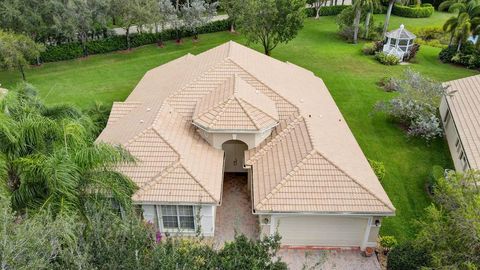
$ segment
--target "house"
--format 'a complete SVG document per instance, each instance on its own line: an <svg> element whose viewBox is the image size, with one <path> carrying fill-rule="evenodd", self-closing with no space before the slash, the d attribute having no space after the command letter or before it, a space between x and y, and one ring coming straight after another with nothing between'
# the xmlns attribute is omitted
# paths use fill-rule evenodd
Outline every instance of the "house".
<svg viewBox="0 0 480 270"><path fill-rule="evenodd" d="M440 106L440 115L441 115L446 137L456 171L464 171L470 169L480 169L480 75L477 75L461 79L450 81L443 84L448 88L448 94L443 97Z"/></svg>
<svg viewBox="0 0 480 270"><path fill-rule="evenodd" d="M138 159L138 164L121 166L120 170L132 178L139 187L133 198L134 203L142 206L145 219L155 223L161 232L191 234L199 231L205 236L216 236L219 212L226 203L223 192L224 178L228 174L244 175L251 200L250 204L237 206L248 208L247 213L255 216L261 234L272 234L278 230L284 246L350 247L363 249L375 245L383 217L394 215L395 209L378 180L326 87L323 81L311 72L293 64L279 61L233 42L229 42L195 56L190 54L148 71L125 101L114 103L108 123L97 140L114 144L121 144Z"/></svg>

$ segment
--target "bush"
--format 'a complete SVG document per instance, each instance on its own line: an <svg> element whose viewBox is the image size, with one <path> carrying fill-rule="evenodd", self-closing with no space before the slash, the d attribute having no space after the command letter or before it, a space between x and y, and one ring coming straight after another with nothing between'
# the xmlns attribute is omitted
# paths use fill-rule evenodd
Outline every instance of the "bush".
<svg viewBox="0 0 480 270"><path fill-rule="evenodd" d="M416 43L414 44L413 44L409 51L409 53L404 55L403 61L407 62L414 58L418 52L420 48L420 45Z"/></svg>
<svg viewBox="0 0 480 270"><path fill-rule="evenodd" d="M403 78L397 80L398 84L397 90L401 94L387 102L379 102L376 106L377 110L385 112L399 123L408 127L407 132L408 135L422 137L428 141L436 137L441 137L443 133L438 115L438 107L441 98L445 93L445 87L440 83L423 77L420 73L407 69Z"/></svg>
<svg viewBox="0 0 480 270"><path fill-rule="evenodd" d="M362 48L362 52L366 55L374 55L376 51L376 49L375 42L370 42L372 43L365 43L363 47Z"/></svg>
<svg viewBox="0 0 480 270"><path fill-rule="evenodd" d="M369 163L378 179L381 181L384 179L386 172L385 166L384 166L383 162L368 159Z"/></svg>
<svg viewBox="0 0 480 270"><path fill-rule="evenodd" d="M392 92L397 91L399 86L397 85L399 84L397 79L392 77L384 77L379 81L378 85L383 88L386 92Z"/></svg>
<svg viewBox="0 0 480 270"><path fill-rule="evenodd" d="M446 48L442 49L439 55L440 60L445 63L452 63L464 66L468 68L477 69L475 68L480 68L480 50L476 48L471 42L465 44L458 53L456 46L450 46Z"/></svg>
<svg viewBox="0 0 480 270"><path fill-rule="evenodd" d="M380 239L380 244L387 252L398 245L398 242L394 236L381 236Z"/></svg>
<svg viewBox="0 0 480 270"><path fill-rule="evenodd" d="M395 4L392 11L393 14L398 16L412 18L425 18L429 17L433 14L434 10L434 7L430 4L423 4L419 6L407 6L396 4Z"/></svg>
<svg viewBox="0 0 480 270"><path fill-rule="evenodd" d="M41 54L40 58L42 62L50 62L73 59L82 57L83 55L82 45L78 42L72 42L74 43L69 43L47 46L47 49ZM87 50L90 55L105 53L127 49L127 44L125 36L111 36L106 38L97 40L91 40L87 42ZM131 35L131 47L137 47L156 43L160 36L164 39L172 40L176 38L176 32L172 29L168 29L158 34L152 33L143 33ZM211 22L199 28L198 33L200 34L216 32L228 30L230 26L229 20L222 20L220 21ZM193 36L192 32L185 29L180 29L180 36L183 37Z"/></svg>
<svg viewBox="0 0 480 270"><path fill-rule="evenodd" d="M396 56L387 54L383 52L379 52L375 53L375 59L381 63L385 65L396 65L400 63L400 59L397 57Z"/></svg>
<svg viewBox="0 0 480 270"><path fill-rule="evenodd" d="M409 242L405 243L397 246L390 251L388 256L387 269L390 270L416 270L420 269L428 264L429 258L428 252L424 249L416 246Z"/></svg>
<svg viewBox="0 0 480 270"><path fill-rule="evenodd" d="M322 16L331 16L340 14L344 9L349 7L349 5L338 5L334 6L324 6L320 7L319 15ZM316 12L315 8L308 8L307 11L307 16L310 17L314 17L316 16Z"/></svg>

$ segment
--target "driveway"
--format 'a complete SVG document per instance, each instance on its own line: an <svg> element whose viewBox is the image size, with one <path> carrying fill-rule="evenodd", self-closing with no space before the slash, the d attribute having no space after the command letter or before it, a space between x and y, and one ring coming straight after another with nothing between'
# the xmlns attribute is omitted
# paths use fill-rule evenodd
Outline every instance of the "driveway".
<svg viewBox="0 0 480 270"><path fill-rule="evenodd" d="M375 255L367 258L361 255L359 250L317 250L295 249L281 249L277 255L282 258L282 261L286 262L289 268L293 270L301 269L308 270L332 270L336 269L341 270L380 270L380 265Z"/></svg>

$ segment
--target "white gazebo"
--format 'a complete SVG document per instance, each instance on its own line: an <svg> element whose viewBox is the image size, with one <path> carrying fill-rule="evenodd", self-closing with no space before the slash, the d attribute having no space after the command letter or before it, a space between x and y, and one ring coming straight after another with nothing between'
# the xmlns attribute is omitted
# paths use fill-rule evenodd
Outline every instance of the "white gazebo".
<svg viewBox="0 0 480 270"><path fill-rule="evenodd" d="M383 51L387 54L395 55L402 61L405 55L409 53L412 46L413 46L416 36L405 28L403 24L399 28L390 32L386 33L387 41L383 47Z"/></svg>

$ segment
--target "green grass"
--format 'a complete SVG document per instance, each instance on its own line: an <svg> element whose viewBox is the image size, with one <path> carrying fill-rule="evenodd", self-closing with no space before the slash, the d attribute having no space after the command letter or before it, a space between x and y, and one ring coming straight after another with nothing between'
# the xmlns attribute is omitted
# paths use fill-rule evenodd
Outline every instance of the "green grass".
<svg viewBox="0 0 480 270"><path fill-rule="evenodd" d="M435 79L445 81L473 75L475 71L441 63L437 58L440 49L426 46L421 47L415 63L405 66L384 66L378 63L371 57L363 56L360 50L363 44L354 45L346 43L336 36L335 17L323 17L318 20L308 19L298 37L286 45L281 45L273 51L273 57L294 63L310 70L324 80L363 150L368 158L384 162L387 172L383 185L397 209L396 216L385 220L382 227L382 235L394 235L401 241L412 237L415 232L413 221L423 215L423 209L431 202L425 192L425 183L433 165L451 166L448 150L443 140L438 140L427 145L422 141L406 137L403 131L395 124L388 121L384 115L372 114L372 108L377 101L391 98L395 94L383 92L376 84L382 77L400 74L407 66ZM195 54L206 50L231 39L244 43L242 36L223 33L202 35L199 43L193 43L187 38L182 46L169 43L162 49L152 45L136 49L129 53L122 52L96 56L78 60L47 64L27 71L27 77L30 82L39 88L41 96L49 103L69 102L85 108L97 100L107 103L124 100L146 71L189 52ZM392 29L403 23L408 28L427 26L441 26L450 14L436 13L429 19L415 19L401 18L393 16L390 25ZM0 72L0 80L8 89L21 79L16 72ZM384 15L375 15L377 23L382 21Z"/></svg>

